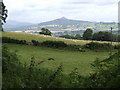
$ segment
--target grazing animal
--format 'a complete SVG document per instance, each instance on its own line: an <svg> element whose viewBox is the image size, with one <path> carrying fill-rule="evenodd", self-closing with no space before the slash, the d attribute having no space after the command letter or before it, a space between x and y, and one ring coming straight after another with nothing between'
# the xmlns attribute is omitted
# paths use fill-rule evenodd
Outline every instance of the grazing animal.
<svg viewBox="0 0 120 90"><path fill-rule="evenodd" d="M48 58L48 60L54 60L54 58Z"/></svg>
<svg viewBox="0 0 120 90"><path fill-rule="evenodd" d="M81 52L85 52L85 50L81 48L79 48L80 53Z"/></svg>

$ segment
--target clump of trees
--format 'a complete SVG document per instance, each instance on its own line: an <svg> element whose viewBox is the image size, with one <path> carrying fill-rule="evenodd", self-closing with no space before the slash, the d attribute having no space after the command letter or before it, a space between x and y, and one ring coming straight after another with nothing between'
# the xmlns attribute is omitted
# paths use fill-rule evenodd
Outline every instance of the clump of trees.
<svg viewBox="0 0 120 90"><path fill-rule="evenodd" d="M83 46L86 48L97 51L109 50L114 48L111 44L107 43L99 43L95 42L91 42Z"/></svg>
<svg viewBox="0 0 120 90"><path fill-rule="evenodd" d="M101 31L93 34L93 39L92 37L93 40L102 41L108 41L119 42L120 40L120 35L116 34L112 34L111 32L107 32Z"/></svg>
<svg viewBox="0 0 120 90"><path fill-rule="evenodd" d="M93 34L93 30L88 28L89 29L85 29L87 30L83 33L83 36L79 35L81 34L77 34L74 36L68 35L68 34L60 36L59 37L70 39L84 40L90 40L103 41L108 41L119 42L120 40L120 35L118 34L113 34L110 32L101 31L94 33Z"/></svg>
<svg viewBox="0 0 120 90"><path fill-rule="evenodd" d="M93 33L92 29L90 29L88 28L83 34L83 39L86 40L92 40L92 33Z"/></svg>
<svg viewBox="0 0 120 90"><path fill-rule="evenodd" d="M93 36L93 40L102 41L111 41L112 39L112 33L110 32L105 32L101 31L97 33L94 33Z"/></svg>
<svg viewBox="0 0 120 90"><path fill-rule="evenodd" d="M9 43L22 44L26 44L27 43L26 40L20 40L14 39L7 37L2 37L2 42L5 43Z"/></svg>
<svg viewBox="0 0 120 90"><path fill-rule="evenodd" d="M61 41L45 41L41 43L41 45L49 47L58 48L63 48L67 47L67 44Z"/></svg>
<svg viewBox="0 0 120 90"><path fill-rule="evenodd" d="M51 31L46 28L42 28L41 30L42 31L38 33L40 34L52 36L50 35L53 33L49 32Z"/></svg>

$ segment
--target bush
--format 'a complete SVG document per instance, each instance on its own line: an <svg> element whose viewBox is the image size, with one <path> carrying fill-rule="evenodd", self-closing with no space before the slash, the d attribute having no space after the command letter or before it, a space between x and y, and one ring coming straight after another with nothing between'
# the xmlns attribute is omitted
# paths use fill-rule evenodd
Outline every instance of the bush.
<svg viewBox="0 0 120 90"><path fill-rule="evenodd" d="M21 40L13 39L6 37L2 37L2 42L5 43L9 43L22 44L26 44L26 40Z"/></svg>
<svg viewBox="0 0 120 90"><path fill-rule="evenodd" d="M32 40L33 45L38 46L40 43L38 41L34 40Z"/></svg>
<svg viewBox="0 0 120 90"><path fill-rule="evenodd" d="M98 50L96 51L106 50L110 50L112 46L113 49L113 46L111 44L107 43L99 43L95 42L91 42L87 44L83 47L93 50Z"/></svg>
<svg viewBox="0 0 120 90"><path fill-rule="evenodd" d="M120 51L120 45L116 45L115 44L114 49L119 49Z"/></svg>
<svg viewBox="0 0 120 90"><path fill-rule="evenodd" d="M49 47L58 48L63 48L67 47L67 44L63 43L65 42L59 41L45 41L41 43L41 45Z"/></svg>
<svg viewBox="0 0 120 90"><path fill-rule="evenodd" d="M61 86L59 82L63 83L62 82L61 78L62 76L62 68L61 64L55 71L47 70L49 69L39 68L37 64L36 66L35 59L36 58L32 57L31 60L30 64L24 64L20 63L20 62L19 58L15 52L11 52L4 46L3 45L2 52L3 53L2 60L3 64L2 65L2 76L3 74L2 81L2 87L3 89L10 88L46 88L57 87Z"/></svg>
<svg viewBox="0 0 120 90"><path fill-rule="evenodd" d="M103 60L98 60L100 59L93 61L95 62L91 65L94 67L94 71L95 73L90 75L89 80L90 81L89 84L90 85L93 87L104 88L120 88L119 84L120 85L119 79L120 81L120 66L119 62L120 52L118 52L112 55L108 58Z"/></svg>

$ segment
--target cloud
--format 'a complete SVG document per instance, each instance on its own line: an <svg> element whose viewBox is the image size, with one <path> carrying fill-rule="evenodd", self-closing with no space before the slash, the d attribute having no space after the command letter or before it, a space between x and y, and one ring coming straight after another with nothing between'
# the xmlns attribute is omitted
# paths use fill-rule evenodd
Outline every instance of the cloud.
<svg viewBox="0 0 120 90"><path fill-rule="evenodd" d="M108 0L110 1L106 0L65 0L65 3L72 4L99 4L97 5L102 4L113 4L118 3L119 0Z"/></svg>
<svg viewBox="0 0 120 90"><path fill-rule="evenodd" d="M118 10L117 4L119 0L109 0L109 3L108 0L4 0L4 2L9 12L9 17L8 19L19 21L20 21L32 22L37 23L51 20L64 16L68 18L75 19L81 20L80 19L84 20L97 21L117 21L117 8Z"/></svg>

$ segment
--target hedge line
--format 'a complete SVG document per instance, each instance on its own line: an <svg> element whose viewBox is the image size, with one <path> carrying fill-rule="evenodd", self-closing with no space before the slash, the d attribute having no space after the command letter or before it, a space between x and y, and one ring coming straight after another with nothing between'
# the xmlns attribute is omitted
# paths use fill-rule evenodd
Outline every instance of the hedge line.
<svg viewBox="0 0 120 90"><path fill-rule="evenodd" d="M85 46L77 45L72 45L74 44L68 45L62 41L45 41L41 43L35 40L31 40L31 42L27 42L26 40L21 40L13 39L5 37L3 37L2 40L3 43L12 43L19 44L30 45L39 46L43 46L53 48L62 48L72 50L79 51L83 51L84 53L85 49L95 50L99 51L103 50L116 49L120 49L120 45L118 45L112 46L111 44L107 43L103 43L91 42L87 44L83 45Z"/></svg>
<svg viewBox="0 0 120 90"><path fill-rule="evenodd" d="M99 50L97 51L101 50L105 50L114 49L114 46L110 45L112 44L106 43L99 43L95 42L91 42L87 44L86 43L85 48L87 48L93 50Z"/></svg>

